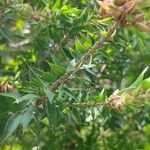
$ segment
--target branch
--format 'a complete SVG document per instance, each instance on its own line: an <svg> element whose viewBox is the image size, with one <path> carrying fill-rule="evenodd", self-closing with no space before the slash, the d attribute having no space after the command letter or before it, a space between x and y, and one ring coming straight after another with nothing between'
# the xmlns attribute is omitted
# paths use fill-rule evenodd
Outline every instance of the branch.
<svg viewBox="0 0 150 150"><path fill-rule="evenodd" d="M93 55L94 51L95 53L97 49L103 46L106 41L110 38L118 27L119 26L119 22L115 22L111 27L109 31L108 30L108 34L107 37L101 37L101 39L96 42L93 46L93 47L88 50L78 61L75 65L75 70L73 71L69 71L67 72L59 79L50 87L50 90L53 91L57 90L59 86L65 83L71 75L75 73L80 69L84 62L88 60L91 55Z"/></svg>
<svg viewBox="0 0 150 150"><path fill-rule="evenodd" d="M107 102L86 102L84 103L68 103L62 104L69 107L91 107L104 106L108 104Z"/></svg>
<svg viewBox="0 0 150 150"><path fill-rule="evenodd" d="M105 42L109 40L110 37L112 37L116 30L119 26L120 25L120 21L116 22L115 22L110 28L106 37L101 37L100 40L97 41L92 47L93 48L91 48L79 59L75 65L75 70L73 71L69 71L67 72L55 82L54 83L53 85L49 87L49 90L54 92L55 91L59 88L58 87L64 84L72 74L76 73L81 67L85 61L87 61L94 52L96 52L97 49L103 46ZM37 102L36 101L36 106L38 106L46 102L46 96L41 96ZM79 105L86 106L91 106L100 105L96 103L92 103L86 104L84 103ZM70 106L78 106L79 103L72 103L74 104L70 104Z"/></svg>

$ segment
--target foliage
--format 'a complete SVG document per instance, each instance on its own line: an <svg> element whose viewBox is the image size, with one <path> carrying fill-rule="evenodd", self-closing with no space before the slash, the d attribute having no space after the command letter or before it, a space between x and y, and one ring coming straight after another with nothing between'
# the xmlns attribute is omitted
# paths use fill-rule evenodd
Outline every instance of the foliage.
<svg viewBox="0 0 150 150"><path fill-rule="evenodd" d="M136 28L132 27L124 28L116 26L116 30L112 28L113 24L117 19L111 16L102 19L98 14L99 10L98 5L94 0L82 0L78 1L60 0L37 0L7 0L5 1L0 1L0 79L0 132L1 144L0 149L57 149L79 149L84 150L115 149L119 150L134 149L141 149L148 150L150 146L149 140L150 136L150 70L148 67L150 64L150 53L149 49L150 45L150 38L149 33L141 32L139 26ZM140 13L144 13L145 19L144 23L150 19L150 16L148 3L141 3L140 8ZM115 32L110 34L110 30ZM92 54L90 50L93 50Z"/></svg>

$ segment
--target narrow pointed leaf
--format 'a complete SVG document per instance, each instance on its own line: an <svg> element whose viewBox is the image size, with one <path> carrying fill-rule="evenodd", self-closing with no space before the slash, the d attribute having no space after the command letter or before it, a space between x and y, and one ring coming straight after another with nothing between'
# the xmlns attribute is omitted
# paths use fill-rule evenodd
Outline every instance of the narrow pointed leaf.
<svg viewBox="0 0 150 150"><path fill-rule="evenodd" d="M141 85L144 77L144 75L148 69L148 67L143 70L143 71L136 80L130 87L130 88L134 88L140 85L140 83Z"/></svg>
<svg viewBox="0 0 150 150"><path fill-rule="evenodd" d="M51 104L55 95L54 93L49 90L46 90L45 92L48 99Z"/></svg>
<svg viewBox="0 0 150 150"><path fill-rule="evenodd" d="M53 10L54 10L58 8L59 8L61 0L56 0L56 1L53 6L52 9Z"/></svg>
<svg viewBox="0 0 150 150"><path fill-rule="evenodd" d="M85 50L84 46L83 45L79 40L78 38L76 41L75 39L75 49L79 52L84 52Z"/></svg>
<svg viewBox="0 0 150 150"><path fill-rule="evenodd" d="M31 121L33 117L33 107L31 107L29 108L23 112L22 116L21 123L23 127L23 129L27 128L28 125Z"/></svg>
<svg viewBox="0 0 150 150"><path fill-rule="evenodd" d="M17 98L15 102L18 103L29 100L30 101L34 100L39 98L39 96L34 94L28 94L19 98Z"/></svg>
<svg viewBox="0 0 150 150"><path fill-rule="evenodd" d="M12 136L12 134L16 129L19 125L20 123L21 117L22 119L22 114L18 113L17 113L13 115L8 119L8 120L4 130L3 136L3 140L6 140L11 134Z"/></svg>
<svg viewBox="0 0 150 150"><path fill-rule="evenodd" d="M76 97L73 92L69 89L65 87L62 87L62 89L67 95L71 97L75 100L76 100Z"/></svg>
<svg viewBox="0 0 150 150"><path fill-rule="evenodd" d="M1 93L0 95L14 99L16 99L20 97L20 94L18 93Z"/></svg>

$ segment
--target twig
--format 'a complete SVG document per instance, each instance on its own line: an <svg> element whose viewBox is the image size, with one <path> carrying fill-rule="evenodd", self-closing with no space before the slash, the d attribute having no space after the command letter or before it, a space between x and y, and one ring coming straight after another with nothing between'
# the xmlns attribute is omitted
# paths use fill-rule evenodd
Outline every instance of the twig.
<svg viewBox="0 0 150 150"><path fill-rule="evenodd" d="M74 71L69 71L65 73L62 77L55 82L54 83L50 88L49 86L49 90L53 91L53 92L57 90L59 86L63 85L68 79L71 75L75 73L80 69L84 62L88 60L90 57L91 56L92 56L95 51L96 53L96 50L102 46L103 46L104 43L113 35L120 24L120 21L116 22L115 22L110 28L106 37L101 37L101 39L99 40L82 56L75 65L74 67L75 67ZM36 102L36 106L38 106L46 102L46 96L41 96L41 98ZM80 105L85 106L91 106L100 105L97 103L80 103ZM70 104L70 106L78 106L79 104L79 103L72 103L74 104Z"/></svg>
<svg viewBox="0 0 150 150"><path fill-rule="evenodd" d="M93 107L104 106L108 104L107 102L85 102L83 103L66 103L62 104L65 106L72 107Z"/></svg>
<svg viewBox="0 0 150 150"><path fill-rule="evenodd" d="M93 47L88 50L78 61L75 65L74 68L76 69L73 71L69 71L67 72L59 79L50 87L50 90L53 91L57 90L60 85L64 84L69 77L73 74L75 73L80 69L84 62L88 60L91 55L93 55L94 52L104 44L104 42L108 40L115 31L119 25L119 22L115 22L112 26L108 32L108 33L107 37L101 37L101 39L94 44Z"/></svg>

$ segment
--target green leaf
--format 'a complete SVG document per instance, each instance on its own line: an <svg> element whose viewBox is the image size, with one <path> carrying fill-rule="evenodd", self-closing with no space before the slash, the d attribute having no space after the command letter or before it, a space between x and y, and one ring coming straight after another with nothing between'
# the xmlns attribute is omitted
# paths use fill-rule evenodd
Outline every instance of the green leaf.
<svg viewBox="0 0 150 150"><path fill-rule="evenodd" d="M26 95L16 99L15 103L19 103L24 101L29 100L31 101L39 98L39 96L34 94L28 94Z"/></svg>
<svg viewBox="0 0 150 150"><path fill-rule="evenodd" d="M59 108L55 105L53 104L48 104L48 117L50 125L55 128L59 125L59 122L61 115L59 112Z"/></svg>
<svg viewBox="0 0 150 150"><path fill-rule="evenodd" d="M61 0L56 0L56 1L53 6L52 9L53 10L57 10L55 9L59 8Z"/></svg>
<svg viewBox="0 0 150 150"><path fill-rule="evenodd" d="M121 89L121 90L126 88L126 86L127 82L125 78L123 78L121 82L121 87L120 85Z"/></svg>
<svg viewBox="0 0 150 150"><path fill-rule="evenodd" d="M78 103L79 102L81 102L83 94L82 93L80 89L79 92L77 96Z"/></svg>
<svg viewBox="0 0 150 150"><path fill-rule="evenodd" d="M76 100L76 97L72 91L66 87L62 87L62 91L64 92L69 96L75 100Z"/></svg>
<svg viewBox="0 0 150 150"><path fill-rule="evenodd" d="M47 61L47 62L51 68L54 72L55 73L59 75L64 73L65 71L64 67L60 66L56 64L51 63Z"/></svg>
<svg viewBox="0 0 150 150"><path fill-rule="evenodd" d="M42 84L44 83L42 79L41 80L38 73L37 75L37 71L36 73L28 64L28 66L30 70L39 82Z"/></svg>
<svg viewBox="0 0 150 150"><path fill-rule="evenodd" d="M77 26L73 26L70 31L70 34L75 35L79 33L85 26L81 25L75 25Z"/></svg>
<svg viewBox="0 0 150 150"><path fill-rule="evenodd" d="M82 12L79 18L83 23L86 22L87 18L89 14L88 13L87 8L85 8Z"/></svg>
<svg viewBox="0 0 150 150"><path fill-rule="evenodd" d="M90 59L90 60L88 64L83 64L81 68L79 69L87 69L92 68L96 66L95 64L92 64L92 60L93 60L91 56Z"/></svg>
<svg viewBox="0 0 150 150"><path fill-rule="evenodd" d="M113 19L112 17L107 17L109 18L105 18L101 20L96 20L97 22L103 25L108 26L109 24Z"/></svg>
<svg viewBox="0 0 150 150"><path fill-rule="evenodd" d="M69 64L69 65L66 70L67 72L74 71L75 71L76 67L75 69L75 65L76 63L74 58Z"/></svg>
<svg viewBox="0 0 150 150"><path fill-rule="evenodd" d="M78 38L76 41L75 39L75 49L80 52L84 52L85 51L85 47L84 49L83 44L81 44L81 43Z"/></svg>
<svg viewBox="0 0 150 150"><path fill-rule="evenodd" d="M17 113L13 115L8 119L8 120L4 130L3 137L3 141L7 139L11 134L12 136L12 134L16 129L18 126L19 126L22 115L18 113Z"/></svg>
<svg viewBox="0 0 150 150"><path fill-rule="evenodd" d="M45 91L46 95L50 103L52 103L53 99L55 95L55 94L48 89L46 90Z"/></svg>
<svg viewBox="0 0 150 150"><path fill-rule="evenodd" d="M136 80L130 87L131 88L135 88L140 85L141 85L144 77L144 75L148 69L148 67L143 70L143 71Z"/></svg>
<svg viewBox="0 0 150 150"><path fill-rule="evenodd" d="M85 64L79 69L87 69L95 67L97 65L93 64L90 63L86 65Z"/></svg>
<svg viewBox="0 0 150 150"><path fill-rule="evenodd" d="M0 34L10 42L13 43L14 42L14 38L11 32L10 33L7 29L1 28L0 30Z"/></svg>
<svg viewBox="0 0 150 150"><path fill-rule="evenodd" d="M40 76L40 78L45 79L43 80L49 83L54 82L55 81L55 77L53 76L48 72L46 72L38 68L35 68L38 72Z"/></svg>
<svg viewBox="0 0 150 150"><path fill-rule="evenodd" d="M28 125L31 121L33 117L33 109L34 111L33 107L31 107L27 109L22 113L21 125L22 123L23 129L27 128Z"/></svg>
<svg viewBox="0 0 150 150"><path fill-rule="evenodd" d="M143 79L142 86L143 87L145 88L143 89L149 89L150 87L150 77L148 78L144 80Z"/></svg>
<svg viewBox="0 0 150 150"><path fill-rule="evenodd" d="M103 88L99 95L100 100L99 98L100 102L101 100L105 100L106 96L105 88Z"/></svg>
<svg viewBox="0 0 150 150"><path fill-rule="evenodd" d="M91 48L92 46L92 42L89 36L87 35L86 37L84 34L80 34L83 41L83 46L86 48Z"/></svg>
<svg viewBox="0 0 150 150"><path fill-rule="evenodd" d="M56 56L58 55L55 56L53 53L50 53L52 61L54 64L61 65L61 63Z"/></svg>
<svg viewBox="0 0 150 150"><path fill-rule="evenodd" d="M103 37L107 37L108 35L108 31L104 30L103 31L102 29L101 34Z"/></svg>
<svg viewBox="0 0 150 150"><path fill-rule="evenodd" d="M11 98L16 99L20 97L21 95L18 93L1 93L0 95Z"/></svg>

